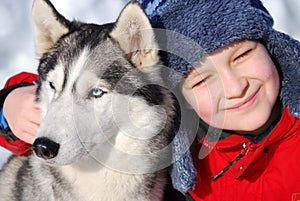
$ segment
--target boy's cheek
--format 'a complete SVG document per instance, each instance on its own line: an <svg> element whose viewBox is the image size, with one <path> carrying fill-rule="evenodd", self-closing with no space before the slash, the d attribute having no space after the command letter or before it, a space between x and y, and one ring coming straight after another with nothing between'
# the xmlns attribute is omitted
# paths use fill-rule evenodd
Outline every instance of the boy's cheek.
<svg viewBox="0 0 300 201"><path fill-rule="evenodd" d="M210 87L201 87L203 88L193 89L182 89L182 93L189 109L193 109L201 119L205 122L209 124L213 122L219 121L219 112L218 114L219 107L218 103L220 102L220 97L222 94L221 89L220 87L214 88Z"/></svg>
<svg viewBox="0 0 300 201"><path fill-rule="evenodd" d="M201 119L208 123L215 117L213 116L217 113L214 112L215 110L211 100L207 98L200 97L197 99L197 103L193 106L193 108Z"/></svg>
<svg viewBox="0 0 300 201"><path fill-rule="evenodd" d="M182 88L181 92L185 100L185 106L190 109L191 108L195 109L195 107L197 100L196 95L191 88Z"/></svg>

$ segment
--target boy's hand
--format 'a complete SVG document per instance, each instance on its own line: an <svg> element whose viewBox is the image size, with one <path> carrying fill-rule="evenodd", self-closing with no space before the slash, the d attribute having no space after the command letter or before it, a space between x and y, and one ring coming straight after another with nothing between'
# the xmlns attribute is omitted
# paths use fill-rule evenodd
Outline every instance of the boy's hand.
<svg viewBox="0 0 300 201"><path fill-rule="evenodd" d="M36 90L37 86L29 86L25 87L22 87L15 89L11 92L9 94L6 98L3 107L3 113L6 120L11 130L15 136L24 141L31 144L33 143L37 130L41 122L42 118L40 110L38 105L36 102Z"/></svg>

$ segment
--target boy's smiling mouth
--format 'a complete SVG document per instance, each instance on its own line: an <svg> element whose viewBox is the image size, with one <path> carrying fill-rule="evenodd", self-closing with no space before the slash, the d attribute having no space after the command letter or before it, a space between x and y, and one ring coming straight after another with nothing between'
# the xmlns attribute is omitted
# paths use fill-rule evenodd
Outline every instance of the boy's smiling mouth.
<svg viewBox="0 0 300 201"><path fill-rule="evenodd" d="M226 109L228 111L236 111L245 109L251 106L256 102L258 94L259 94L260 88L257 90L251 95L246 99L243 101L234 105L235 106L232 106Z"/></svg>

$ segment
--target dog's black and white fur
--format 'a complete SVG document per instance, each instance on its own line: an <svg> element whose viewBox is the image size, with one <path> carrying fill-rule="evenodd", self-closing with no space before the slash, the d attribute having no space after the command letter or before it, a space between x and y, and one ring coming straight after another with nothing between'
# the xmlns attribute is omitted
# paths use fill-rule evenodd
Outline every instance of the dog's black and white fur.
<svg viewBox="0 0 300 201"><path fill-rule="evenodd" d="M42 110L43 119L33 145L34 154L29 156L12 156L3 168L0 174L0 198L4 201L20 200L29 201L64 201L68 200L93 201L158 201L163 200L163 193L166 182L166 168L170 165L171 155L170 141L174 115L173 99L169 91L164 88L161 79L157 44L149 20L137 2L131 2L123 9L116 23L103 25L89 24L76 21L69 21L59 14L51 3L47 0L34 0L32 11L36 34L36 47L37 53L40 57L40 62L38 70L39 76L38 96L37 100Z"/></svg>

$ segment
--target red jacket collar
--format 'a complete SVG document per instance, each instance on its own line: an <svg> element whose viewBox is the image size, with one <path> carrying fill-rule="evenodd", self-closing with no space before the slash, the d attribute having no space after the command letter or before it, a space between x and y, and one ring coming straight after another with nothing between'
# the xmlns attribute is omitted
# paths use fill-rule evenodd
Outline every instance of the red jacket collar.
<svg viewBox="0 0 300 201"><path fill-rule="evenodd" d="M231 155L237 156L228 162L232 162L234 161L228 170L232 175L232 176L236 178L240 177L250 164L254 161L259 157L266 147L276 142L283 140L291 135L295 134L295 132L289 132L293 127L298 118L292 116L289 112L285 107L281 118L269 135L264 138L260 143L254 143L250 140L238 134L233 134L227 137L216 142L209 142L205 139L198 142L203 145L210 150L214 149L220 153L226 155L228 152Z"/></svg>

